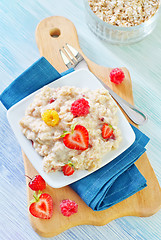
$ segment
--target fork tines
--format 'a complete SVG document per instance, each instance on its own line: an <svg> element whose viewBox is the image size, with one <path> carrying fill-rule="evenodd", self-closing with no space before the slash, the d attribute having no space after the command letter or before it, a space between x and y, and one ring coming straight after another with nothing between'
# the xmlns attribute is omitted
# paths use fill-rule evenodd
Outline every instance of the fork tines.
<svg viewBox="0 0 161 240"><path fill-rule="evenodd" d="M70 45L66 43L65 46L62 47L62 49L59 49L60 53L65 64L68 68L76 67L76 66L79 62L83 60L83 58L79 52L74 48Z"/></svg>

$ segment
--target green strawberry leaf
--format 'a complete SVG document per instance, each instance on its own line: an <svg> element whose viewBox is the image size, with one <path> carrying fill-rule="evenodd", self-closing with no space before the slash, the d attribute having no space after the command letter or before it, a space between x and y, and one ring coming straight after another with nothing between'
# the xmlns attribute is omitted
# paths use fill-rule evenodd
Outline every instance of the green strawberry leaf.
<svg viewBox="0 0 161 240"><path fill-rule="evenodd" d="M78 126L78 123L74 123L76 124L71 125L71 132L73 133L76 126L77 124Z"/></svg>
<svg viewBox="0 0 161 240"><path fill-rule="evenodd" d="M115 130L111 124L108 124L108 126L114 130Z"/></svg>
<svg viewBox="0 0 161 240"><path fill-rule="evenodd" d="M34 192L33 196L34 198L29 202L31 203L38 202L40 197L42 193L39 189L38 194L35 192Z"/></svg>
<svg viewBox="0 0 161 240"><path fill-rule="evenodd" d="M59 137L64 137L66 135L71 133L67 131L63 131L63 134Z"/></svg>
<svg viewBox="0 0 161 240"><path fill-rule="evenodd" d="M36 202L35 198L31 200L30 203L31 204L35 202Z"/></svg>
<svg viewBox="0 0 161 240"><path fill-rule="evenodd" d="M69 159L68 161L68 165L72 167L74 167L74 165Z"/></svg>

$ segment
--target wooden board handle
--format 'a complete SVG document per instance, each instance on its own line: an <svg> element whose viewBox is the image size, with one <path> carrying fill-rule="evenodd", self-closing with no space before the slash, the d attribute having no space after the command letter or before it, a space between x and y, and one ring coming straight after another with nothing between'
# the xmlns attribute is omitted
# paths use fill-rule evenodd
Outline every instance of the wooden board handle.
<svg viewBox="0 0 161 240"><path fill-rule="evenodd" d="M71 21L63 17L56 16L50 17L45 19L40 22L36 30L36 39L37 43L41 56L43 56L56 68L58 72L62 72L68 69L67 68L64 63L61 57L59 50L67 43L76 48L83 56L87 62L90 70L99 78L103 81L123 98L126 94L126 100L132 104L133 104L132 88L132 84L130 78L130 74L126 68L122 68L125 73L125 79L122 84L117 86L109 81L109 75L111 68L104 67L96 64L86 57L82 51L79 45L78 37L75 26Z"/></svg>
<svg viewBox="0 0 161 240"><path fill-rule="evenodd" d="M65 44L65 43L70 42L70 44L75 46L77 48L75 49L80 49L78 42L78 38L77 33L75 27L71 21L66 18L57 16L56 17L55 15L54 20L52 16L41 21L37 27L36 32L36 39L37 43L41 56L43 56L56 68L58 72L62 72L68 69L65 66L61 57L59 51Z"/></svg>

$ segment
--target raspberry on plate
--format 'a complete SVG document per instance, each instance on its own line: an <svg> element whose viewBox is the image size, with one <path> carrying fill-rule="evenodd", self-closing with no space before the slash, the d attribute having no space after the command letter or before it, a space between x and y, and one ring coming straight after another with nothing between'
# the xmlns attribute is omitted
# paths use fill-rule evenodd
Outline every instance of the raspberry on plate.
<svg viewBox="0 0 161 240"><path fill-rule="evenodd" d="M75 116L73 117L85 116L89 113L90 105L89 107L89 102L83 98L79 99L78 99L72 103L71 108L71 113Z"/></svg>
<svg viewBox="0 0 161 240"><path fill-rule="evenodd" d="M78 209L78 204L75 202L69 199L65 199L67 200L62 200L62 202L60 204L60 208L63 215L68 217L75 213L77 213Z"/></svg>
<svg viewBox="0 0 161 240"><path fill-rule="evenodd" d="M114 84L119 84L124 80L125 76L123 71L121 70L123 69L115 68L110 72L110 78L111 82L116 83Z"/></svg>

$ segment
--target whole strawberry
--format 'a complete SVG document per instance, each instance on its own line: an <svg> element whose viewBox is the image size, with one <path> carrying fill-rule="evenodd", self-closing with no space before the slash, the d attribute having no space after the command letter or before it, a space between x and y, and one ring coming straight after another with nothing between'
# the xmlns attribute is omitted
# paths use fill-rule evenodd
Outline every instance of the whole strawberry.
<svg viewBox="0 0 161 240"><path fill-rule="evenodd" d="M41 191L45 189L46 187L46 183L44 179L39 175L34 176L33 178L31 178L27 176L30 180L29 184L27 185L34 191L39 191L40 190Z"/></svg>

